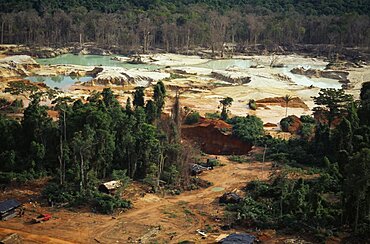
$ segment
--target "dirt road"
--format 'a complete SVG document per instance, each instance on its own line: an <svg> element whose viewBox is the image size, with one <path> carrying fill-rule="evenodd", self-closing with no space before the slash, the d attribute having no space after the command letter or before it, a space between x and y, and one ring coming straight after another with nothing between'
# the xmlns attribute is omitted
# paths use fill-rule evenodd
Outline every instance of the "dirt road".
<svg viewBox="0 0 370 244"><path fill-rule="evenodd" d="M50 210L55 218L45 223L33 225L29 224L27 218L31 217L32 213L28 213L23 219L17 218L4 222L0 222L0 237L16 232L28 243L151 243L155 241L162 243L178 243L179 241L190 240L203 243L213 242L218 235L225 232L219 229L225 222L219 219L224 217L223 208L218 203L218 199L224 192L238 190L245 186L246 182L257 179L266 180L270 173L271 165L267 163L263 164L258 162L241 164L229 162L226 157L218 157L224 165L203 173L200 177L213 183L211 187L183 193L177 196L160 196L149 193L133 202L134 207L125 213L114 216L99 215L86 212L73 212L66 210L47 209L39 207L35 212ZM195 231L199 229L207 230L209 236L204 239Z"/></svg>

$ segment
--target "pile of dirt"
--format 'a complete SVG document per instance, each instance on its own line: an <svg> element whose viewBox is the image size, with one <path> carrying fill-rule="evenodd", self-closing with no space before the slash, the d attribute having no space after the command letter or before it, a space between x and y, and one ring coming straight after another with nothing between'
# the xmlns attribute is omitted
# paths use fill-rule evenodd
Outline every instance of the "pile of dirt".
<svg viewBox="0 0 370 244"><path fill-rule="evenodd" d="M279 105L282 107L286 107L286 102L284 101L284 97L274 97L272 98L267 98L259 100L256 101L257 105L257 106L270 105ZM297 108L302 108L308 110L309 110L309 108L299 97L295 97L288 103L288 107Z"/></svg>
<svg viewBox="0 0 370 244"><path fill-rule="evenodd" d="M262 126L266 127L271 128L277 127L277 124L272 123L268 122L269 123L266 123Z"/></svg>
<svg viewBox="0 0 370 244"><path fill-rule="evenodd" d="M221 120L217 120L205 119L202 118L200 122L196 124L192 125L186 125L182 126L182 135L184 139L192 141L199 145L203 152L210 154L219 155L232 155L230 154L238 155L247 154L252 148L252 144L242 141L231 134L232 126Z"/></svg>

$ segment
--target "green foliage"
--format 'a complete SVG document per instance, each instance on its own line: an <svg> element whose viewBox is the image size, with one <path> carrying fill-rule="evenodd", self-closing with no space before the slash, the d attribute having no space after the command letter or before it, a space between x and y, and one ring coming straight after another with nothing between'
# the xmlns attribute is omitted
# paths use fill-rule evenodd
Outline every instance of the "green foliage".
<svg viewBox="0 0 370 244"><path fill-rule="evenodd" d="M302 115L300 118L301 122L304 123L311 124L315 124L316 122L316 121L312 116L306 115Z"/></svg>
<svg viewBox="0 0 370 244"><path fill-rule="evenodd" d="M250 109L255 110L257 109L257 105L255 100L254 99L250 99L252 100L249 100L248 104Z"/></svg>
<svg viewBox="0 0 370 244"><path fill-rule="evenodd" d="M120 106L113 92L109 89L105 89L101 92L95 92L89 98L87 103L83 103L79 100L73 102L71 99L55 99L55 109L59 111L59 121L54 122L48 115L46 106L40 106L40 96L34 96L26 109L21 124L0 114L0 165L1 177L3 182L19 181L23 182L46 175L54 176L53 180L45 190L44 196L51 201L58 203L66 202L73 206L94 203L99 211L107 213L118 207L125 207L124 202L118 199L96 194L98 184L109 179L117 179L123 182L124 188L132 180L143 180L157 189L159 182L167 181L168 186L172 187L187 183L181 179L189 173L187 167L182 167L183 163L193 160L191 155L185 153L183 146L173 139L176 133L173 128L173 121L169 119L165 121L161 119L155 123L151 124L157 116L158 111L153 100L149 100L146 107L138 106L133 110L129 105L126 110ZM156 97L157 104L161 101L160 96L164 99L165 91L159 82L158 87L162 95ZM149 104L153 104L152 109L148 109ZM140 94L144 89L138 89ZM96 195L98 200L93 202Z"/></svg>
<svg viewBox="0 0 370 244"><path fill-rule="evenodd" d="M131 207L131 202L129 201L124 200L118 197L113 196L105 194L96 194L94 200L94 206L99 213L107 214L111 214L117 209L126 209Z"/></svg>
<svg viewBox="0 0 370 244"><path fill-rule="evenodd" d="M185 120L185 124L191 125L199 122L200 116L199 112L195 111L192 111L191 113L186 116Z"/></svg>
<svg viewBox="0 0 370 244"><path fill-rule="evenodd" d="M134 94L133 105L136 107L144 107L144 99L145 93L144 95L145 88L143 87L136 87L135 90Z"/></svg>
<svg viewBox="0 0 370 244"><path fill-rule="evenodd" d="M242 140L252 143L256 143L258 139L264 136L264 134L263 123L261 119L255 116L247 115L249 116L243 117L234 117L228 120L227 122L231 124L233 127L233 134Z"/></svg>
<svg viewBox="0 0 370 244"><path fill-rule="evenodd" d="M157 117L159 118L164 107L166 94L166 91L164 83L161 81L159 81L154 87L154 92L153 97L157 110Z"/></svg>
<svg viewBox="0 0 370 244"><path fill-rule="evenodd" d="M205 114L205 118L212 119L221 119L221 116L219 112L214 112L216 113L207 113Z"/></svg>
<svg viewBox="0 0 370 244"><path fill-rule="evenodd" d="M22 95L26 97L28 99L39 90L37 86L31 83L26 83L22 81L15 81L9 83L7 88L3 89L5 93L9 93L13 95Z"/></svg>
<svg viewBox="0 0 370 244"><path fill-rule="evenodd" d="M234 155L230 156L227 158L231 161L240 163L244 163L249 162L249 159L244 156Z"/></svg>
<svg viewBox="0 0 370 244"><path fill-rule="evenodd" d="M122 187L123 189L127 187L132 181L130 177L127 174L127 170L121 170L117 169L112 171L112 179L114 180L118 180L122 183Z"/></svg>
<svg viewBox="0 0 370 244"><path fill-rule="evenodd" d="M221 119L223 120L227 120L228 116L228 111L229 113L228 106L229 108L232 104L233 100L231 97L227 97L225 98L221 100L220 99L220 103L222 106L221 115Z"/></svg>
<svg viewBox="0 0 370 244"><path fill-rule="evenodd" d="M327 88L329 89L321 89L318 96L313 98L316 105L319 105L319 107L315 107L314 110L317 113L324 115L328 120L328 124L330 128L334 119L343 116L344 110L345 112L349 105L353 100L353 96L344 93L346 92L342 89L336 90L338 89Z"/></svg>
<svg viewBox="0 0 370 244"><path fill-rule="evenodd" d="M294 120L294 117L293 116L289 116L285 118L283 118L280 122L280 124L282 131L287 132L289 132L289 127L293 124Z"/></svg>

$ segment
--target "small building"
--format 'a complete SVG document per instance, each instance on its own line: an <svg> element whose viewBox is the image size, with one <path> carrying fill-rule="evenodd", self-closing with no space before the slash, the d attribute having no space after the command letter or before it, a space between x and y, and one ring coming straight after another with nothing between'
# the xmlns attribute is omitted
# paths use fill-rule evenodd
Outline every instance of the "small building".
<svg viewBox="0 0 370 244"><path fill-rule="evenodd" d="M122 182L118 180L119 181L115 180L117 181L111 181L103 183L100 186L99 184L98 190L101 192L108 194L114 195L116 192L116 190L123 186Z"/></svg>
<svg viewBox="0 0 370 244"><path fill-rule="evenodd" d="M17 214L16 210L21 206L21 203L14 199L10 199L2 202L0 202L0 220L7 220L7 219L15 217Z"/></svg>

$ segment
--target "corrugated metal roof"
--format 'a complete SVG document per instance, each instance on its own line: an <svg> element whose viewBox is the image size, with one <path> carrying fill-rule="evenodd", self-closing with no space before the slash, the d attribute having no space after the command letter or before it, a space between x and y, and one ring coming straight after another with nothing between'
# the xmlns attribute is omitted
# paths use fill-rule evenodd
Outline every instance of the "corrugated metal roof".
<svg viewBox="0 0 370 244"><path fill-rule="evenodd" d="M20 202L15 199L11 199L1 202L0 203L0 213L2 214L15 208L19 207L21 204Z"/></svg>

